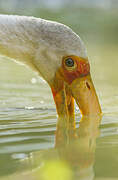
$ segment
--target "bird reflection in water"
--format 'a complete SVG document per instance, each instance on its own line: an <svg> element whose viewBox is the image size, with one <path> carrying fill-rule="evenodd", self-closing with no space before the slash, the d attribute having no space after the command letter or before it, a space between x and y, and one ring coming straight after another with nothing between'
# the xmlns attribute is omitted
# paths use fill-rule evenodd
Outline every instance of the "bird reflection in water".
<svg viewBox="0 0 118 180"><path fill-rule="evenodd" d="M57 128L55 136L55 148L49 150L37 152L32 153L30 157L26 160L24 165L28 164L33 171L31 173L31 171L25 174L25 178L30 176L30 180L39 180L37 179L46 180L57 180L55 179L64 180L79 180L93 180L94 178L94 170L93 170L95 158L96 140L96 139L99 135L99 125L101 120L101 116L83 116L79 124L79 128L76 129L75 126L74 121L68 123L69 121L64 122L62 118L58 118ZM73 117L73 112L72 115Z"/></svg>
<svg viewBox="0 0 118 180"><path fill-rule="evenodd" d="M93 169L94 163L94 157L96 146L96 139L99 135L99 125L101 120L101 116L89 117L85 116L87 117L82 117L82 118L79 124L79 128L78 129L72 128L74 129L68 129L67 131L66 127L60 128L61 120L59 119L58 121L56 137L56 146L60 159L63 159L69 166L73 173L73 179L88 180L90 179L91 180L94 178L94 173Z"/></svg>

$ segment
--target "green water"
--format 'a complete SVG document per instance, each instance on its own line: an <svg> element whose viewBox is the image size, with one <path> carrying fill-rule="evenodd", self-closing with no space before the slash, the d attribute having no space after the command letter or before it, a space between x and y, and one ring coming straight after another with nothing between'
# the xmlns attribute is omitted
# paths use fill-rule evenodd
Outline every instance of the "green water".
<svg viewBox="0 0 118 180"><path fill-rule="evenodd" d="M91 67L91 71L94 83L99 97L103 112L103 116L101 122L99 117L89 118L85 118L79 123L81 117L78 109L76 106L76 129L74 132L75 137L73 139L66 133L66 129L60 131L60 140L64 147L59 147L55 148L55 140L57 116L50 89L49 89L48 85L33 72L27 68L19 65L7 59L1 58L0 61L0 180L23 180L27 179L32 180L56 180L54 179L65 180L77 179L84 180L90 180L94 179L99 180L111 180L118 179L118 79L118 61L117 59L118 55L117 46L108 44L103 46L100 44L94 45L91 41L91 46L87 46Z"/></svg>

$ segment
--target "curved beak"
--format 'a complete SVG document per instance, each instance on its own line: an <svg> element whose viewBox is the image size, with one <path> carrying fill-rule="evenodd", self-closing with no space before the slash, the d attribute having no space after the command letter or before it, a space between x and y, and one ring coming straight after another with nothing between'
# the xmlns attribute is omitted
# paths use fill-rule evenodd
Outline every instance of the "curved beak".
<svg viewBox="0 0 118 180"><path fill-rule="evenodd" d="M62 62L62 67L57 71L54 79L52 83L53 84L50 84L52 91L57 110L59 117L63 117L65 119L69 119L70 122L74 121L74 103L73 98L74 98L83 116L88 116L101 115L102 112L101 109L97 95L92 81L90 73L90 67L88 61L88 60L76 57L74 57L77 65L75 71L68 71L67 68L66 70L64 65ZM74 127L74 125L70 124Z"/></svg>
<svg viewBox="0 0 118 180"><path fill-rule="evenodd" d="M76 102L79 107L80 111L81 111L82 115L97 115L102 113L101 109L96 92L91 78L90 74L83 77L80 77L76 79L69 85L72 95L74 98Z"/></svg>

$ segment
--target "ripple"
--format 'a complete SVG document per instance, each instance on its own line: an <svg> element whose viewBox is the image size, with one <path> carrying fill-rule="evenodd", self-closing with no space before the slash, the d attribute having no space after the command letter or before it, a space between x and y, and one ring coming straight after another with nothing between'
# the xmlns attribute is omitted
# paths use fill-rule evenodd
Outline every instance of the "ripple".
<svg viewBox="0 0 118 180"><path fill-rule="evenodd" d="M32 107L34 108L5 108L1 109L0 114L0 125L1 123L0 130L0 153L5 153L26 152L24 151L30 152L33 150L39 150L47 147L51 147L54 143L54 136L56 128L56 121L57 121L55 109L51 108L50 109L46 108L36 108Z"/></svg>

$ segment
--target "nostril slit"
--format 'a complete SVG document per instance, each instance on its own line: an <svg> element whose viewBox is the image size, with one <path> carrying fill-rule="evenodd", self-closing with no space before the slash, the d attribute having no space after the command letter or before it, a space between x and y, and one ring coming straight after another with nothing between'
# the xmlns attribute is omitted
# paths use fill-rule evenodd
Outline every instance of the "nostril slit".
<svg viewBox="0 0 118 180"><path fill-rule="evenodd" d="M90 90L90 86L88 82L86 82L86 85L89 90Z"/></svg>

